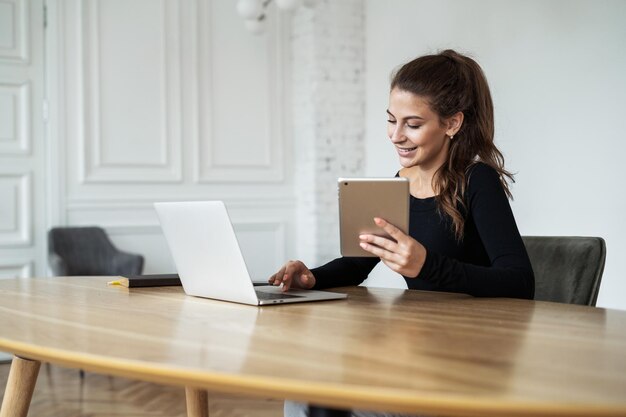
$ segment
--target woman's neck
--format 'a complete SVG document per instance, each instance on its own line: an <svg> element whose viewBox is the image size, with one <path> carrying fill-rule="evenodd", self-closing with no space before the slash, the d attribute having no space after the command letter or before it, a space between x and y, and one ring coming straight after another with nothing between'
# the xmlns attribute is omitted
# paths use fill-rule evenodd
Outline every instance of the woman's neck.
<svg viewBox="0 0 626 417"><path fill-rule="evenodd" d="M437 195L438 193L433 187L433 178L438 168L427 169L423 169L417 165L412 167L404 168L400 170L400 176L408 179L410 183L410 192L412 196L419 198L429 198Z"/></svg>

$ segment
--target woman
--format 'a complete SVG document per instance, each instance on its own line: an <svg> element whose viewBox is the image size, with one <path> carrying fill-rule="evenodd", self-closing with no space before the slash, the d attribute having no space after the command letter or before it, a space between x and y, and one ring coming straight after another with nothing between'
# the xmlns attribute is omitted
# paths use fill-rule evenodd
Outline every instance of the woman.
<svg viewBox="0 0 626 417"><path fill-rule="evenodd" d="M383 219L373 220L394 239L367 234L360 236L361 247L378 257L374 258L342 257L310 271L301 261L289 261L269 279L270 284L283 285L283 291L293 288L316 289L360 284L380 260L405 279L409 289L458 292L487 297L511 297L532 299L534 294L534 274L508 201L511 194L506 180L513 180L512 175L504 169L503 156L494 143L494 127L493 106L488 84L480 67L475 61L452 50L447 50L438 54L420 57L402 66L392 78L388 111L388 135L398 154L402 168L397 175L407 178L410 183L410 222L408 235ZM290 417L306 415L307 405L291 402L285 402L285 416ZM368 412L354 411L352 416L376 416Z"/></svg>
<svg viewBox="0 0 626 417"><path fill-rule="evenodd" d="M392 270L404 276L409 289L457 292L486 297L508 297L532 299L534 294L534 275L508 201L511 196L507 181L514 179L504 168L503 156L494 143L493 105L487 81L479 65L472 59L450 49L437 54L420 57L402 66L392 77L388 111L388 135L398 154L402 169L397 174L410 180L410 222L408 235L382 219L375 219L376 224L390 234L395 240L373 235L360 235L361 247L378 258L360 258L342 257L310 271L301 261L289 261L269 279L270 284L283 285L283 291L293 288L316 289L361 284L380 259Z"/></svg>

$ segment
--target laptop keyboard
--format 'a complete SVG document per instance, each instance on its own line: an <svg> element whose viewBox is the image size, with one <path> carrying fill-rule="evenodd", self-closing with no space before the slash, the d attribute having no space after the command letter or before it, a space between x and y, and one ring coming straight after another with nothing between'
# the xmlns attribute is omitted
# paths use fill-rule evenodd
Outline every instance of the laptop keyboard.
<svg viewBox="0 0 626 417"><path fill-rule="evenodd" d="M256 291L257 296L259 300L271 300L278 299L297 298L301 298L301 296L287 294L271 293L260 291Z"/></svg>

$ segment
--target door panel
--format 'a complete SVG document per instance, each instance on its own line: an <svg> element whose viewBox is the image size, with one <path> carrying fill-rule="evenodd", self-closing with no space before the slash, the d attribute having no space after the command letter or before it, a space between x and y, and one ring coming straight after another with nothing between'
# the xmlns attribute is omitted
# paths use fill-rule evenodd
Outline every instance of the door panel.
<svg viewBox="0 0 626 417"><path fill-rule="evenodd" d="M29 277L34 274L44 275L46 271L45 248L45 176L44 123L43 119L44 67L43 39L44 33L43 0L9 0L0 2L0 278Z"/></svg>

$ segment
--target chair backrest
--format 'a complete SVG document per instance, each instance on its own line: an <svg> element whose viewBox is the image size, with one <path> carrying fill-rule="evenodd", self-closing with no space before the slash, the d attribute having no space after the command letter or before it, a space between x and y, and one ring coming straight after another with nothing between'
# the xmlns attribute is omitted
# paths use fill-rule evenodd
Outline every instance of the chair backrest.
<svg viewBox="0 0 626 417"><path fill-rule="evenodd" d="M560 302L565 303L595 306L603 273L606 255L605 241L599 237L562 237L522 236L535 274L535 300Z"/></svg>
<svg viewBox="0 0 626 417"><path fill-rule="evenodd" d="M105 275L136 274L140 273L143 266L143 257L139 255L129 254L119 251L111 242L103 229L99 227L57 227L50 230L48 235L49 253L53 256L60 258L62 264L61 272L53 270L56 274L69 275Z"/></svg>

